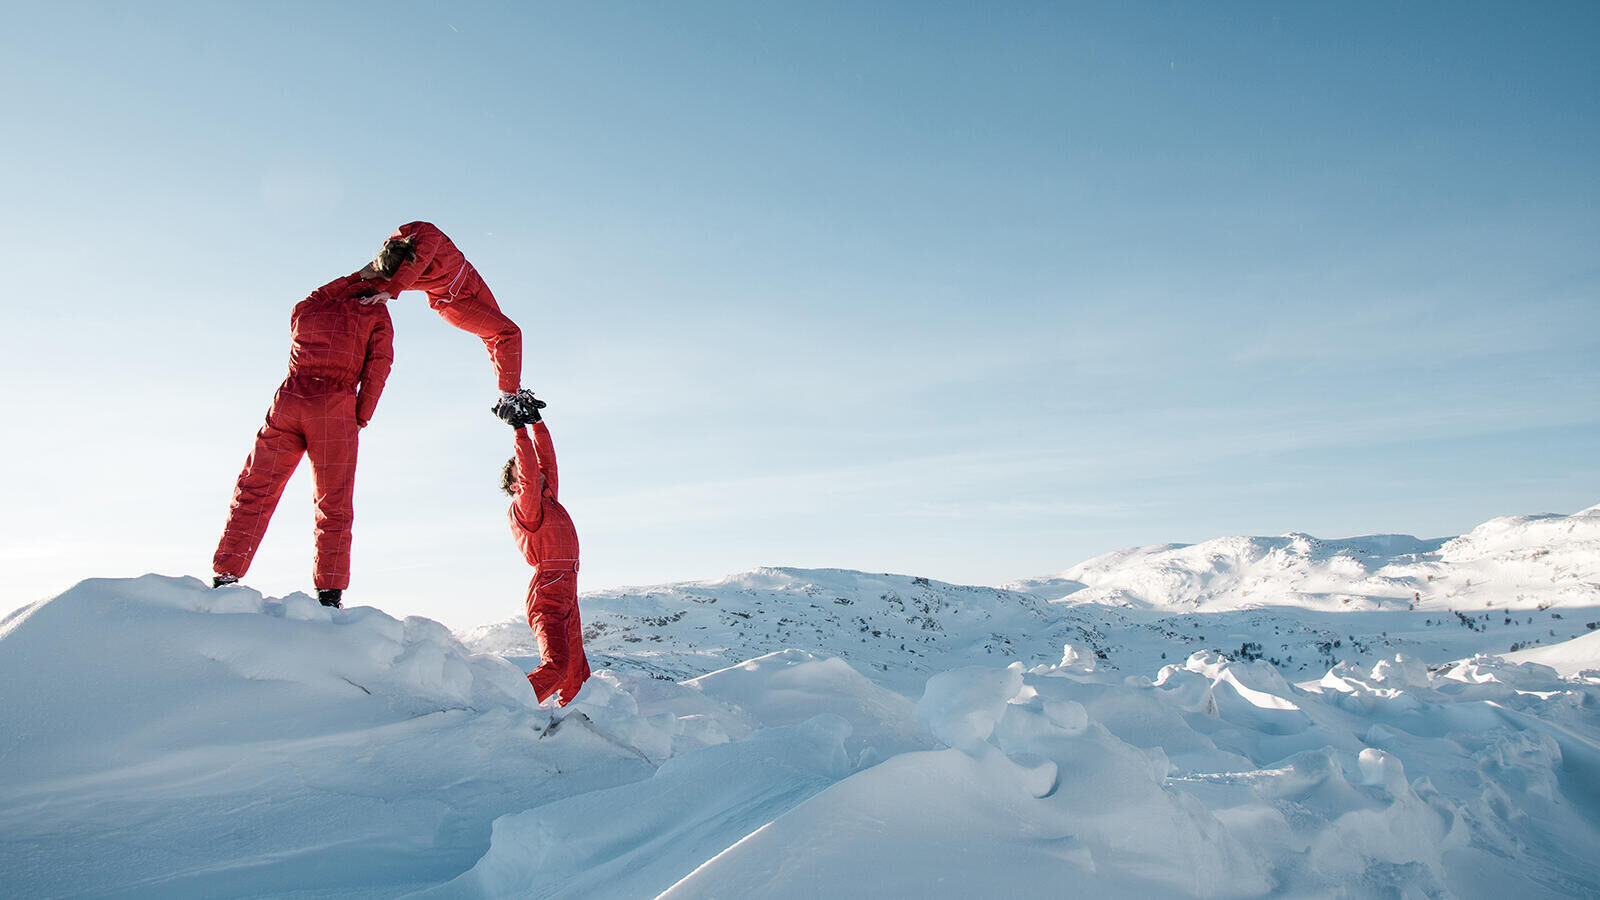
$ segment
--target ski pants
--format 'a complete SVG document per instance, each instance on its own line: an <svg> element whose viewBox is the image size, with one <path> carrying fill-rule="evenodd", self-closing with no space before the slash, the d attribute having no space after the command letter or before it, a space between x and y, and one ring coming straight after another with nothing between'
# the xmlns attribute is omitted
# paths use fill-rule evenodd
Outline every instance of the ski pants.
<svg viewBox="0 0 1600 900"><path fill-rule="evenodd" d="M540 703L555 693L561 706L569 704L591 673L582 644L582 626L577 602L576 573L570 570L540 571L531 581L526 601L528 620L537 640L541 656L540 666L527 676Z"/></svg>
<svg viewBox="0 0 1600 900"><path fill-rule="evenodd" d="M355 386L327 378L292 374L278 389L235 487L223 534L212 563L214 572L242 577L248 570L285 486L304 454L310 456L315 510L313 582L317 589L344 589L349 586L354 482L358 444Z"/></svg>
<svg viewBox="0 0 1600 900"><path fill-rule="evenodd" d="M482 286L472 293L461 295L452 300L429 303L453 327L475 334L484 342L495 370L499 389L507 393L516 392L521 386L522 350L522 333L518 326L503 314L487 286Z"/></svg>

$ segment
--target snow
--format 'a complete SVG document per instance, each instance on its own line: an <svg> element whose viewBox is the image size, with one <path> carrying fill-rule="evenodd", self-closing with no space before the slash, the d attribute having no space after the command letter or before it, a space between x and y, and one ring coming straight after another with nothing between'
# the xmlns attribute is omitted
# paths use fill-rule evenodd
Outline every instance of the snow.
<svg viewBox="0 0 1600 900"><path fill-rule="evenodd" d="M93 579L0 621L0 883L6 896L297 897L1182 897L1586 897L1600 894L1600 506L1576 514L1501 517L1455 539L1245 537L1127 550L1003 588L954 585L903 575L774 568L708 581L583 595L595 676L553 729L522 676L537 660L524 622L495 623L458 635L425 618L396 619L373 607L329 611L302 593L273 599L242 585L213 590L193 577Z"/></svg>
<svg viewBox="0 0 1600 900"><path fill-rule="evenodd" d="M1504 658L1511 662L1540 664L1549 667L1563 677L1585 677L1589 680L1600 680L1600 630L1558 645L1503 654Z"/></svg>

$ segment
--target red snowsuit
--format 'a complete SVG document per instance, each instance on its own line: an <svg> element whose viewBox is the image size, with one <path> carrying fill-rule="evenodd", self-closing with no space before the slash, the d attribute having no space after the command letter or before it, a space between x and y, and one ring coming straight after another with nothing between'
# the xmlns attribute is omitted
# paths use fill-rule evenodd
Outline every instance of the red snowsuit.
<svg viewBox="0 0 1600 900"><path fill-rule="evenodd" d="M577 602L576 579L579 563L579 543L570 515L558 501L557 462L548 428L541 422L532 425L533 439L521 428L516 431L517 493L508 513L513 535L526 560L536 568L526 598L527 617L538 643L542 659L540 666L527 677L541 703L554 692L563 707L572 701L591 672L583 649L581 622Z"/></svg>
<svg viewBox="0 0 1600 900"><path fill-rule="evenodd" d="M428 222L412 222L399 227L389 239L411 238L416 252L414 259L403 264L388 278L376 278L366 282L368 294L384 291L395 297L405 290L421 290L427 294L429 305L451 325L479 336L487 346L501 392L512 393L521 387L522 336L519 327L501 312L492 294L475 269L444 233Z"/></svg>
<svg viewBox="0 0 1600 900"><path fill-rule="evenodd" d="M292 311L289 374L276 393L238 481L213 564L214 572L241 577L247 573L284 487L304 454L310 454L315 506L314 586L321 589L349 587L354 475L357 460L358 428L366 425L375 410L393 361L393 330L390 316L384 304L363 305L349 298L369 292L360 278L352 274L328 283L297 304Z"/></svg>

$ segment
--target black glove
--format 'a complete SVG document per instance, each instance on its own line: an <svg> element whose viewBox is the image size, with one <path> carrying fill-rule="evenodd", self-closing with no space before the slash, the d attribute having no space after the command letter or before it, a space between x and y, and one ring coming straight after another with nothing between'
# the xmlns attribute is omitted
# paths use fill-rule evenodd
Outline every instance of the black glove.
<svg viewBox="0 0 1600 900"><path fill-rule="evenodd" d="M535 400L536 406L530 405L524 408L518 417L508 420L513 427L521 428L542 421L542 416L539 409L544 405L542 401Z"/></svg>
<svg viewBox="0 0 1600 900"><path fill-rule="evenodd" d="M540 410L547 405L544 401L537 399L529 389L523 388L514 394L500 398L492 408L492 412L499 418L512 426L519 429L527 425L542 421Z"/></svg>

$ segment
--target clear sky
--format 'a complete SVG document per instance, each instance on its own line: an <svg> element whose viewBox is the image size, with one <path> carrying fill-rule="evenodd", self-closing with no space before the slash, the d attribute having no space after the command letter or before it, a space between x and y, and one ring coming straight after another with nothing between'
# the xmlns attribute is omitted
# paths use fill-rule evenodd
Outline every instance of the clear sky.
<svg viewBox="0 0 1600 900"><path fill-rule="evenodd" d="M1050 573L1123 546L1244 534L1460 533L1498 514L1575 511L1600 501L1600 4L1580 3L470 3L57 3L14 4L0 33L0 259L6 278L0 366L5 416L0 608L12 609L91 577L158 573L206 576L236 474L285 367L289 308L314 287L360 266L398 223L425 218L452 235L526 334L525 382L548 400L565 495L585 545L581 589L718 577L763 565L832 566L990 584ZM361 449L351 601L466 626L518 616L529 571L512 544L497 483L511 434L488 413L495 385L483 346L406 294L395 302L397 366ZM310 587L310 480L304 466L286 493L248 583L273 595Z"/></svg>

